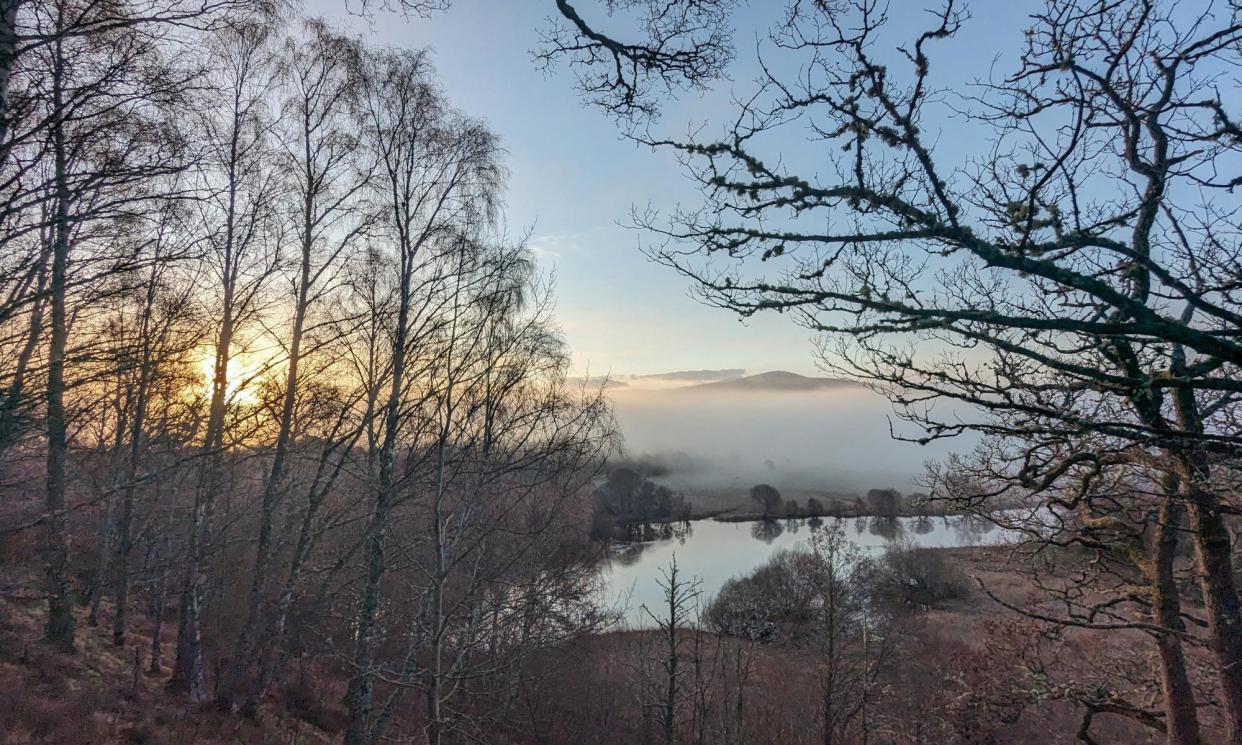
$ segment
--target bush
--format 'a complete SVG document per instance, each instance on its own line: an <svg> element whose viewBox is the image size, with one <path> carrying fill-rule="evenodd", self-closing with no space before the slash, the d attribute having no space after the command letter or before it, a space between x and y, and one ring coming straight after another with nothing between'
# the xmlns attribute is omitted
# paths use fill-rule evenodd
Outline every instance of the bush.
<svg viewBox="0 0 1242 745"><path fill-rule="evenodd" d="M894 608L902 607L922 610L940 606L947 602L965 597L968 593L965 580L956 569L947 564L942 553L933 549L920 549L908 541L899 541L890 545L875 567L874 586L879 599Z"/></svg>

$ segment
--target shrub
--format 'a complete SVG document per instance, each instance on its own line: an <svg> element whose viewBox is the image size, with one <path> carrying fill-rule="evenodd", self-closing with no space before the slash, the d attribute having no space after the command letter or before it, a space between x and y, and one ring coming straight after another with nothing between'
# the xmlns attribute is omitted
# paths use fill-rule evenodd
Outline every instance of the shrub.
<svg viewBox="0 0 1242 745"><path fill-rule="evenodd" d="M933 549L920 549L908 541L897 541L888 547L881 559L876 563L873 584L878 598L892 607L913 607L920 610L939 606L948 601L959 599L967 595L967 587L962 574L946 563L943 553Z"/></svg>

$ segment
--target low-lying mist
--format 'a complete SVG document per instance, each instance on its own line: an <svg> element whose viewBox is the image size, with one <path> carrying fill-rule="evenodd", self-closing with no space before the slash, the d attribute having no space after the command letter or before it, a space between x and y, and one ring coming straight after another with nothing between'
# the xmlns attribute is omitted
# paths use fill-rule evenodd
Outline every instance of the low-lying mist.
<svg viewBox="0 0 1242 745"><path fill-rule="evenodd" d="M862 386L840 385L820 390L713 390L703 387L650 390L619 388L610 390L628 459L660 468L659 480L686 489L746 488L766 481L780 488L852 492L891 487L904 491L916 490L926 461L940 459L969 445L961 440L920 445L891 438L890 425L904 435L916 434L910 424L897 420L888 401Z"/></svg>

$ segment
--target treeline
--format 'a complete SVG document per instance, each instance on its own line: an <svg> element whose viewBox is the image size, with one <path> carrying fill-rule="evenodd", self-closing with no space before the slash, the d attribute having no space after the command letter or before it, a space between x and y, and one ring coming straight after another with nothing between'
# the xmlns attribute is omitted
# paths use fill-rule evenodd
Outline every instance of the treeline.
<svg viewBox="0 0 1242 745"><path fill-rule="evenodd" d="M335 33L329 24L257 2L31 0L6 3L0 175L0 428L5 558L18 564L41 558L47 643L72 654L87 623L106 627L113 644L146 648L144 665L177 695L252 715L294 660L311 660L346 683L344 741L356 745L379 740L393 721L416 711L430 743L454 732L483 732L514 695L513 680L533 651L598 627L593 556L585 543L592 479L614 440L610 414L598 392L565 385L567 353L551 317L551 295L524 244L503 233L504 157L496 134L449 103L424 52L374 47ZM135 611L150 619L150 638L134 637Z"/></svg>

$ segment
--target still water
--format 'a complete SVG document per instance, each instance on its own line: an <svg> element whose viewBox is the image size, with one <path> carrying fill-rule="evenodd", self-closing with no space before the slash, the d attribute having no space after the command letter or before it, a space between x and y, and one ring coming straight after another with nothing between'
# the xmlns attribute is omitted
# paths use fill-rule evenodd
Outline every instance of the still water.
<svg viewBox="0 0 1242 745"><path fill-rule="evenodd" d="M702 520L682 524L649 526L649 530L660 535L653 540L620 545L614 550L604 571L606 601L621 612L624 623L631 627L650 627L653 623L642 607L647 605L657 612L663 595L658 583L675 556L682 577L697 579L703 600L712 597L728 579L749 574L778 550L795 548L806 542L812 531L806 519L748 522L725 522ZM1007 539L1006 532L977 517L952 516L890 519L861 517L839 519L847 537L865 551L877 553L894 540L907 539L918 546L943 548L1002 543ZM838 518L824 518L824 524L830 524Z"/></svg>

